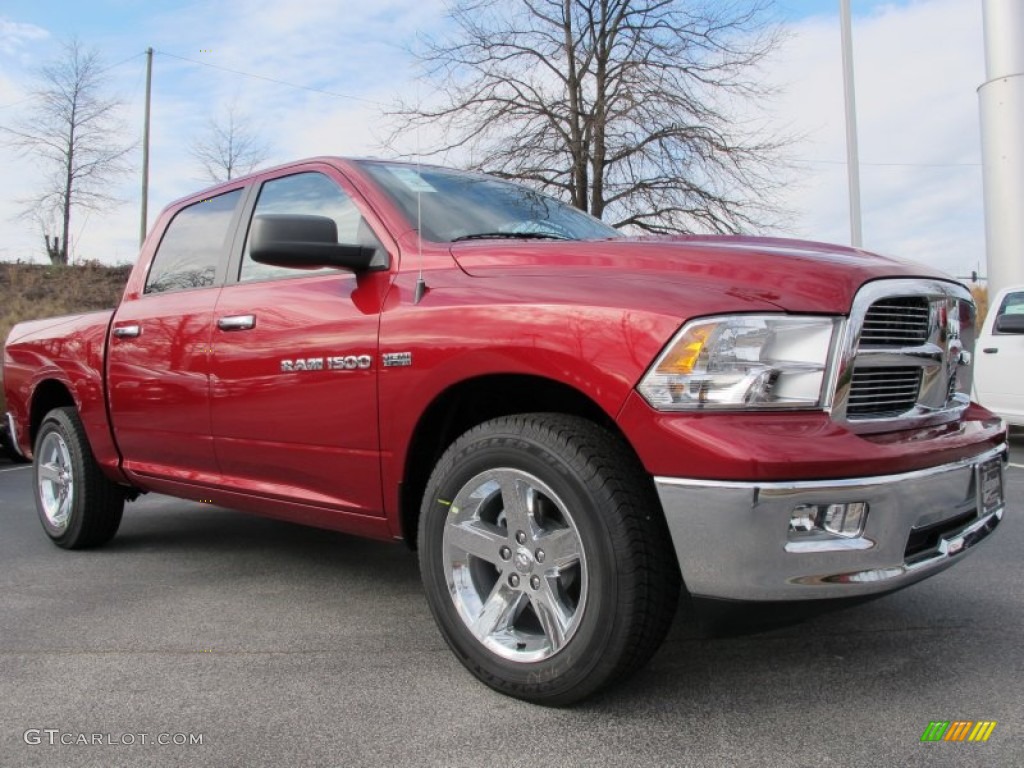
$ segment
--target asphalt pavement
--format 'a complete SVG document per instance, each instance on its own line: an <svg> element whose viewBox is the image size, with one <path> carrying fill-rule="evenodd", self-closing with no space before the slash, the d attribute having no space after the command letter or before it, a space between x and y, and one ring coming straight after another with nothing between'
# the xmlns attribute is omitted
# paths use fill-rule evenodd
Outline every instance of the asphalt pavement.
<svg viewBox="0 0 1024 768"><path fill-rule="evenodd" d="M28 468L0 461L0 767L39 766L502 766L772 766L1024 766L1024 581L1020 560L1024 545L1024 442L1016 441L1007 485L1008 511L997 534L951 570L885 598L766 631L710 635L681 617L654 661L632 680L568 710L547 709L500 696L473 679L447 650L426 608L414 555L403 548L152 495L128 506L121 531L109 547L89 552L66 552L50 544L35 517ZM920 742L924 729L934 720L997 721L988 742Z"/></svg>

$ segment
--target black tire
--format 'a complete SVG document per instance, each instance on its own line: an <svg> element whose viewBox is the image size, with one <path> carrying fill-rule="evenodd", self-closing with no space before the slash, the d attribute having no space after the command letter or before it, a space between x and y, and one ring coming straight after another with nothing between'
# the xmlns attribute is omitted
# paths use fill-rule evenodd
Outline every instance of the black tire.
<svg viewBox="0 0 1024 768"><path fill-rule="evenodd" d="M617 436L587 420L566 415L537 413L499 418L477 426L456 440L439 460L426 487L419 524L420 569L430 607L444 637L460 661L480 680L502 693L543 705L569 705L634 672L654 654L666 636L678 603L681 577L653 483L631 450ZM565 569L557 568L542 550L548 541Z"/></svg>
<svg viewBox="0 0 1024 768"><path fill-rule="evenodd" d="M116 533L121 521L125 499L123 489L104 475L96 462L77 411L72 407L52 409L44 418L36 437L33 470L36 508L45 532L57 546L68 549L80 549L100 546L111 540Z"/></svg>

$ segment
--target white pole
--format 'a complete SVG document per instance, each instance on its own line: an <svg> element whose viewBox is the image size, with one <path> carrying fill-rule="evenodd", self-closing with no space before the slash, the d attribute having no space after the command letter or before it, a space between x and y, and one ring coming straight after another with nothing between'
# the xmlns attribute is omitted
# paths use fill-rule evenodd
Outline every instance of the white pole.
<svg viewBox="0 0 1024 768"><path fill-rule="evenodd" d="M152 75L153 48L149 47L146 51L147 57L146 82L142 155L142 179L140 225L140 250L145 242L147 233L148 215L149 160L150 146L151 87Z"/></svg>
<svg viewBox="0 0 1024 768"><path fill-rule="evenodd" d="M862 247L862 236L859 161L854 80L850 0L840 0L840 11L843 75L845 103L847 158L851 243L855 247Z"/></svg>
<svg viewBox="0 0 1024 768"><path fill-rule="evenodd" d="M991 298L1003 287L1024 284L1024 135L1021 130L1024 125L1024 3L1020 0L984 0L983 7L986 56L986 81L978 90L980 111L984 190L988 293Z"/></svg>

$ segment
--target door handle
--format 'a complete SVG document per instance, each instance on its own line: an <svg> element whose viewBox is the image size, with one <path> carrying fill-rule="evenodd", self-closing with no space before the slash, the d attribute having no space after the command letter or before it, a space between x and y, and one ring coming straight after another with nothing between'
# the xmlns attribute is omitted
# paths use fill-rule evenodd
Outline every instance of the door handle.
<svg viewBox="0 0 1024 768"><path fill-rule="evenodd" d="M140 336L141 332L141 327L137 324L130 324L115 327L112 331L113 336L120 338L134 338Z"/></svg>
<svg viewBox="0 0 1024 768"><path fill-rule="evenodd" d="M227 316L218 319L217 323L219 330L230 331L248 330L255 327L256 323L256 319L254 315L238 315L236 316Z"/></svg>
<svg viewBox="0 0 1024 768"><path fill-rule="evenodd" d="M990 347L982 349L983 353L989 354L993 354L998 352L998 348Z"/></svg>

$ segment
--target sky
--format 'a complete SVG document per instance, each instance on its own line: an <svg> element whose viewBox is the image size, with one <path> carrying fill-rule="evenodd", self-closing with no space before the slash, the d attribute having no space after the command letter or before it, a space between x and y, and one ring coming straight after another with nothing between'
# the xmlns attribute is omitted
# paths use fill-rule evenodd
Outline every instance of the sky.
<svg viewBox="0 0 1024 768"><path fill-rule="evenodd" d="M6 0L0 4L0 125L11 123L25 109L34 71L60 54L60 41L76 34L84 45L98 49L109 67L110 88L125 104L123 116L134 138L142 135L146 47L154 47L149 224L165 204L209 185L189 151L189 143L233 102L271 145L267 165L320 154L389 156L382 143L388 128L380 106L423 95L416 65L406 50L421 36L443 32L445 0L205 0L201 2L162 2L151 0ZM984 267L985 252L977 93L985 74L980 0L852 0L855 77L860 150L864 246L871 250L933 265L961 277ZM838 0L778 0L775 10L788 32L785 42L757 74L779 94L763 105L771 132L794 137L777 202L790 216L774 234L848 244L849 226ZM133 155L137 172L112 190L124 203L111 212L76 216L72 223L72 259L120 263L133 262L138 249L141 151ZM20 201L35 192L38 173L32 160L0 146L0 260L46 261L41 236L34 224L16 218Z"/></svg>

